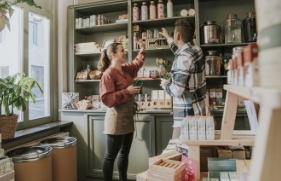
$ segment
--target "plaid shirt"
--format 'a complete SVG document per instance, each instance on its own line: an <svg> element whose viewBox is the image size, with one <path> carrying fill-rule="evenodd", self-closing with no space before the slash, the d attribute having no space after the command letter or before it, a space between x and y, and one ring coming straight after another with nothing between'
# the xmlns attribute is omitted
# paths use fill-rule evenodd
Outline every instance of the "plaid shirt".
<svg viewBox="0 0 281 181"><path fill-rule="evenodd" d="M189 115L205 115L205 102L204 100L206 92L205 66L203 55L201 48L197 46L192 42L186 43L180 50L175 44L172 38L169 38L167 41L171 49L175 55L175 57L171 71L172 77L172 83L167 82L163 85L163 89L170 95L173 97L173 107L174 127L179 127L183 118Z"/></svg>

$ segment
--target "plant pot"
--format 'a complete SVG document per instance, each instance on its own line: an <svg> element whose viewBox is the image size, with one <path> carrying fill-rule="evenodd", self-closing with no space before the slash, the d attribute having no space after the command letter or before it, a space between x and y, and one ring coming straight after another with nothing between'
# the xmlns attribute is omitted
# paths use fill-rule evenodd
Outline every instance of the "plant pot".
<svg viewBox="0 0 281 181"><path fill-rule="evenodd" d="M3 141L4 140L14 138L14 136L16 129L17 125L18 115L15 115L15 114L11 116L0 115L0 132L2 136Z"/></svg>
<svg viewBox="0 0 281 181"><path fill-rule="evenodd" d="M5 16L4 12L0 12L0 33L5 27Z"/></svg>

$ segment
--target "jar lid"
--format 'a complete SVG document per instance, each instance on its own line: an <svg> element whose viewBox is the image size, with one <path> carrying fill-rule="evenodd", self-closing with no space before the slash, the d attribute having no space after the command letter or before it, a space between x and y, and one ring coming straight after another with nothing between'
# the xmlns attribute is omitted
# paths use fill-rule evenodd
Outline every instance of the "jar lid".
<svg viewBox="0 0 281 181"><path fill-rule="evenodd" d="M154 1L151 1L150 4L154 4Z"/></svg>
<svg viewBox="0 0 281 181"><path fill-rule="evenodd" d="M207 51L209 55L217 55L217 51L215 50L211 50Z"/></svg>
<svg viewBox="0 0 281 181"><path fill-rule="evenodd" d="M64 137L66 138L60 137L55 137L57 138L52 138L41 141L40 144L46 146L51 146L53 148L57 148L55 149L61 148L65 148L73 146L77 143L76 142L77 139L73 137Z"/></svg>
<svg viewBox="0 0 281 181"><path fill-rule="evenodd" d="M49 146L34 146L32 147L24 147L13 150L6 153L7 156L13 159L13 162L27 162L34 161L45 158L46 157L52 154L52 148Z"/></svg>
<svg viewBox="0 0 281 181"><path fill-rule="evenodd" d="M162 4L163 1L162 0L158 0L159 4L161 2Z"/></svg>
<svg viewBox="0 0 281 181"><path fill-rule="evenodd" d="M146 2L142 2L142 5L146 5Z"/></svg>
<svg viewBox="0 0 281 181"><path fill-rule="evenodd" d="M253 11L247 13L247 18L255 18L256 17L256 13Z"/></svg>
<svg viewBox="0 0 281 181"><path fill-rule="evenodd" d="M227 19L237 19L237 14L234 14L232 13L227 15Z"/></svg>
<svg viewBox="0 0 281 181"><path fill-rule="evenodd" d="M205 22L203 23L207 25L213 25L217 23L214 21L207 21Z"/></svg>
<svg viewBox="0 0 281 181"><path fill-rule="evenodd" d="M137 6L139 4L135 3L134 2L134 6Z"/></svg>
<svg viewBox="0 0 281 181"><path fill-rule="evenodd" d="M168 0L168 2L172 2L172 0Z"/></svg>

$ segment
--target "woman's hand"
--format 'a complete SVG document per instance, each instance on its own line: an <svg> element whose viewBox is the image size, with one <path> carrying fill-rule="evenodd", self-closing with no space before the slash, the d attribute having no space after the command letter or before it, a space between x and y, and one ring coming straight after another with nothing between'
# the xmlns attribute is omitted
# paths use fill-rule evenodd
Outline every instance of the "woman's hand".
<svg viewBox="0 0 281 181"><path fill-rule="evenodd" d="M160 34L166 38L167 39L170 37L168 31L164 28L162 28L162 32L159 32L159 34Z"/></svg>
<svg viewBox="0 0 281 181"><path fill-rule="evenodd" d="M140 88L142 87L138 86L135 86L131 85L127 87L127 91L128 90L130 94L135 94L140 92Z"/></svg>
<svg viewBox="0 0 281 181"><path fill-rule="evenodd" d="M143 52L145 49L145 43L142 41L143 40L135 37L134 40L139 46L140 48L140 52Z"/></svg>

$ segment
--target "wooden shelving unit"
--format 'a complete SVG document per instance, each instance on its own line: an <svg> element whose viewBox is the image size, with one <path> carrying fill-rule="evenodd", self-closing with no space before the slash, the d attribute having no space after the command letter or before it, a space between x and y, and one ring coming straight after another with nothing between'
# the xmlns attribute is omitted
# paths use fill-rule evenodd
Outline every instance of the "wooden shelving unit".
<svg viewBox="0 0 281 181"><path fill-rule="evenodd" d="M281 143L279 139L281 136L281 123L280 119L281 115L281 88L243 87L228 85L224 85L224 89L227 90L226 105L224 111L223 120L219 138L215 140L193 140L181 141L181 143L189 145L189 157L200 163L200 145L240 145L255 146L255 151L253 152L252 163L250 171L250 181L257 181L272 180L276 181L281 179L281 174L279 170L281 161L280 153ZM259 127L258 134L254 137L248 133L236 131L236 133L233 132L235 121L235 117L237 109L237 103L240 97L252 100L260 104L261 107L259 117ZM200 175L200 168L198 165L198 175Z"/></svg>
<svg viewBox="0 0 281 181"><path fill-rule="evenodd" d="M151 20L146 20L134 21L133 20L132 25L138 24L136 25L139 25L143 27L147 27L151 28L149 27L161 26L165 25L166 26L173 26L176 20L180 18L190 18L194 19L196 17L194 16L188 16L184 17L178 16L177 16L170 18L166 18Z"/></svg>

